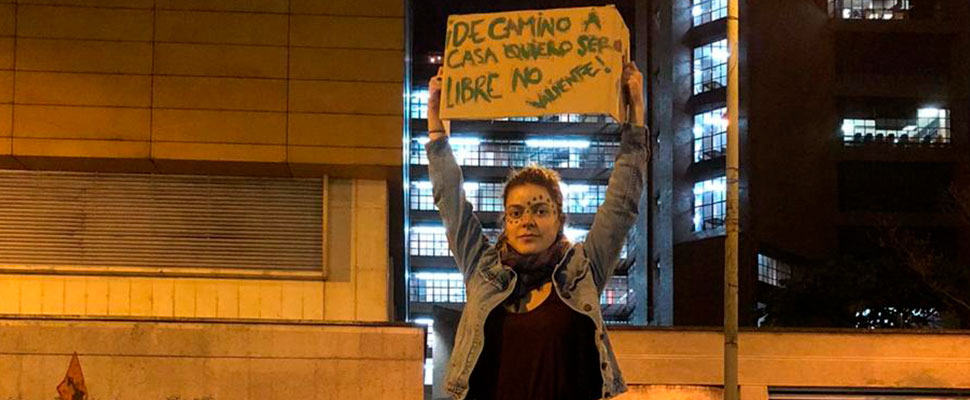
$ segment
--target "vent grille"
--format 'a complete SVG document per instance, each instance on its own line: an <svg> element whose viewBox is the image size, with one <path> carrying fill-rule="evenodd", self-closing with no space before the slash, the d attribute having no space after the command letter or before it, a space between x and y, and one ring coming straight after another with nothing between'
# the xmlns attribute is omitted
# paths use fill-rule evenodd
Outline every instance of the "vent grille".
<svg viewBox="0 0 970 400"><path fill-rule="evenodd" d="M322 271L323 215L323 185L320 179L269 178L7 171L0 171L0 263L22 265L175 268L199 268Z"/></svg>

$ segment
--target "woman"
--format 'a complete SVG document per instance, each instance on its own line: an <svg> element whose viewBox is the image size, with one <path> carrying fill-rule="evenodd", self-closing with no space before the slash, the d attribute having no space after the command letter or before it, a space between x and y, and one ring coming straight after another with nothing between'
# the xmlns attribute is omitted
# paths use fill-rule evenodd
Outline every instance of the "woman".
<svg viewBox="0 0 970 400"><path fill-rule="evenodd" d="M449 134L439 116L441 75L432 78L429 85L428 123L430 140L426 146L434 199L445 226L448 240L466 287L467 301L460 320L444 386L454 399L566 399L589 400L612 397L627 390L614 356L599 307L599 297L613 273L627 233L636 219L648 154L643 115L642 75L631 62L626 65L622 79L630 112L630 119L623 126L620 150L608 186L605 200L598 210L585 243L570 244L563 235L565 219L558 175L552 170L532 166L513 173L503 192L505 211L502 234L494 247L489 244L462 189L463 177L448 143Z"/></svg>

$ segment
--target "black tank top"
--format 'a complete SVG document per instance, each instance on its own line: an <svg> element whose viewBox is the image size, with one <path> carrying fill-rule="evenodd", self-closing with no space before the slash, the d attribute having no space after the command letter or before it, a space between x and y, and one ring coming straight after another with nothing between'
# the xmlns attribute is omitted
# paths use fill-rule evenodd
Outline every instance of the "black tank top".
<svg viewBox="0 0 970 400"><path fill-rule="evenodd" d="M501 305L491 312L485 323L484 347L470 378L468 400L553 400L593 400L601 398L602 378L599 366L599 355L595 343L595 326L592 319L573 310L553 291L542 304L527 313L510 313Z"/></svg>

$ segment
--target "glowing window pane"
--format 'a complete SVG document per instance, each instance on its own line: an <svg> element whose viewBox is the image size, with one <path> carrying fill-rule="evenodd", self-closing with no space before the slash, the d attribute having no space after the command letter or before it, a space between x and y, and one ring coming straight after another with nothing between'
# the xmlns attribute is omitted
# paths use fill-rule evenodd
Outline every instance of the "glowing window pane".
<svg viewBox="0 0 970 400"><path fill-rule="evenodd" d="M693 191L694 195L693 218L694 231L697 232L715 229L723 226L725 222L726 190L726 177L720 177L714 179L696 182Z"/></svg>
<svg viewBox="0 0 970 400"><path fill-rule="evenodd" d="M721 88L726 87L728 50L726 38L718 41L700 46L693 49L693 94L698 94Z"/></svg>
<svg viewBox="0 0 970 400"><path fill-rule="evenodd" d="M695 114L693 131L694 135L694 162L716 158L723 155L726 148L726 139L727 123L726 108L721 108L711 111Z"/></svg>

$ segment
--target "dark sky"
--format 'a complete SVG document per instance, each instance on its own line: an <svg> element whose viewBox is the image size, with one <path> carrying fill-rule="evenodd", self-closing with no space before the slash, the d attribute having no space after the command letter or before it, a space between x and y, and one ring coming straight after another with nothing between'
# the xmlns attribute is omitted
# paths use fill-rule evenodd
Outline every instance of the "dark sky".
<svg viewBox="0 0 970 400"><path fill-rule="evenodd" d="M491 0L487 1L477 0L411 0L412 12L413 68L414 82L424 82L434 73L427 65L422 66L429 52L442 52L443 48L447 17L452 14L465 14L523 10L592 6L615 5L623 17L633 36L634 30L634 16L635 12L632 0L607 1L585 0ZM631 45L636 38L631 37Z"/></svg>

